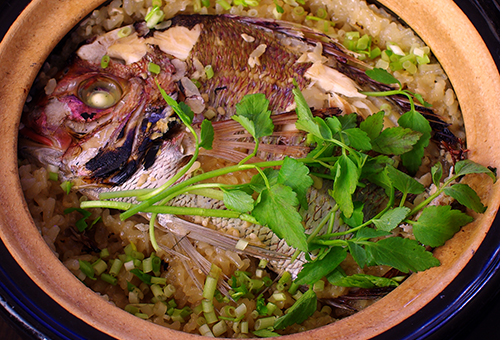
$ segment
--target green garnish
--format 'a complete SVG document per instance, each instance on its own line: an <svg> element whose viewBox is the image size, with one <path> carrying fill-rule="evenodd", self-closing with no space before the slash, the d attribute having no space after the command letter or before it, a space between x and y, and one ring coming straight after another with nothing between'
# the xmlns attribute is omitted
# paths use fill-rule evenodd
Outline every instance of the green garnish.
<svg viewBox="0 0 502 340"><path fill-rule="evenodd" d="M160 66L154 63L150 62L148 65L148 71L154 74L158 74L162 71L161 70Z"/></svg>
<svg viewBox="0 0 502 340"><path fill-rule="evenodd" d="M386 71L377 68L366 72L370 78L386 84L398 84L400 89L364 95L375 96L405 95L410 101L411 110L402 116L397 127L383 128L384 111L377 112L359 124L356 114L329 118L314 117L299 88L293 89L298 119L295 127L307 133L307 138L314 147L306 158L249 163L258 153L261 139L272 134L274 126L270 116L269 102L263 94L246 95L236 106L236 114L231 118L241 124L255 143L253 151L238 164L196 175L180 181L197 158L200 148L211 149L214 135L211 123L205 119L198 134L192 126L193 114L186 104L176 102L159 86L161 94L196 140L194 155L185 167L158 189L108 193L105 198L137 197L141 204L110 201L87 201L81 203L81 207L104 207L125 210L120 216L123 220L139 212L153 213L152 222L158 213L236 218L269 227L275 234L297 250L293 259L303 251L307 260L294 282L287 274L278 280L277 290L268 304L261 295L256 298L255 316L268 316L257 320L257 331L264 334L305 320L316 310L317 300L314 290L322 290L326 278L330 283L342 286L367 288L396 286L400 280L380 278L369 275L346 275L339 266L349 252L360 267L379 265L391 266L404 273L422 271L441 264L424 246L440 246L472 218L464 213L447 206L428 206L433 199L443 193L476 212L482 212L486 209L475 192L465 184L455 183L463 176L474 173L484 173L497 180L492 171L471 161L458 161L455 166L455 173L441 184L443 172L440 163L431 168L432 179L437 188L436 192L412 209L405 205L410 196L423 193L425 189L417 180L400 170L399 157L409 173L414 173L420 164L413 157L421 157L430 140L430 125L415 109L414 99L426 106L422 97L402 88L401 84ZM316 177L330 179L333 186L329 193L337 202L307 236L299 210L308 208L307 193L312 184L312 170ZM229 281L231 288L229 295L235 301L241 298L253 298L263 288L272 285L271 278L253 279L250 273L236 271ZM167 206L170 199L187 192L192 192L223 201L227 209L209 209ZM218 322L212 300L226 300L216 289L219 272L213 269L206 279L202 304L205 322L212 324ZM387 206L367 217L364 213L365 203L356 201L355 196L360 186L379 186L380 194L388 197ZM165 284L144 271L158 272L161 263L153 264L155 257L150 257L143 264L143 270L126 263L126 268L158 292L156 299L163 296L155 284ZM258 171L250 183L237 185L201 182L226 174L251 169ZM286 289L297 300L286 314L276 319L276 305L272 302L286 300ZM412 226L415 240L392 236L391 232L404 223ZM346 225L345 231L335 231L337 215L340 223ZM150 236L155 250L157 247L151 221ZM310 289L303 294L297 290L300 285L309 285ZM219 318L237 321L237 317L224 315ZM125 254L134 254L133 244ZM176 312L173 306L167 313L172 316ZM359 46L367 47L368 42L361 41ZM322 229L328 230L324 235L318 235ZM175 318L184 318L176 314Z"/></svg>
<svg viewBox="0 0 502 340"><path fill-rule="evenodd" d="M108 66L110 61L110 57L108 55L104 55L101 60L101 68L106 69Z"/></svg>

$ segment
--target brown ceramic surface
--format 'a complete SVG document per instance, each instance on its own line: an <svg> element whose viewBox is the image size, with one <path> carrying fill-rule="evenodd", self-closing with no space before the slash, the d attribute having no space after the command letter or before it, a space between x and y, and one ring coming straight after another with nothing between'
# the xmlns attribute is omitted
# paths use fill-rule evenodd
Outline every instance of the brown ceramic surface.
<svg viewBox="0 0 502 340"><path fill-rule="evenodd" d="M23 105L31 84L47 56L61 38L88 13L100 4L103 0L33 0L12 27L0 46L0 136L0 231L0 236L15 259L32 279L51 297L70 312L94 327L112 336L123 339L195 339L195 336L173 331L141 320L108 304L87 288L60 263L43 241L32 221L24 201L17 173L17 131ZM411 26L431 48L445 69L457 94L464 116L470 158L486 166L490 165L499 168L500 142L499 74L486 47L472 25L452 0L382 0L381 3L393 11ZM489 210L460 232L444 246L435 250L435 255L441 260L441 266L412 276L385 298L359 313L336 323L319 329L286 337L290 339L368 339L398 324L427 304L445 288L463 268L478 248L491 225L499 205L499 183L482 193L482 197Z"/></svg>

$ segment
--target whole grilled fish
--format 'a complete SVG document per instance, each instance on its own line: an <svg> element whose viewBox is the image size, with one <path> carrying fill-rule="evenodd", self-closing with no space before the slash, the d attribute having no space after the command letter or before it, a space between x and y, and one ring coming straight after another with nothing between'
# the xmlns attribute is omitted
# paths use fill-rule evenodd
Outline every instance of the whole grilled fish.
<svg viewBox="0 0 502 340"><path fill-rule="evenodd" d="M69 66L58 79L55 87L35 102L34 108L22 117L20 149L22 153L43 163L58 166L61 179L70 181L90 198L97 198L99 192L158 187L175 174L193 153L194 143L191 136L161 96L155 81L171 96L188 104L196 114L194 124L200 123L205 116L214 120L215 138L213 150L205 151L206 155L238 162L254 149L254 144L240 126L229 118L235 111L235 106L246 94L263 93L269 99L276 130L260 147L262 159L305 156L310 150L304 143L304 135L294 128L296 116L288 112L294 108L293 91L295 79L300 89L312 97L321 98L311 106L331 106L321 114L358 112L362 115L372 113L376 105L360 94L360 89L388 90L387 86L369 79L364 72L366 67L335 41L316 31L290 23L225 15L217 16L190 15L172 18L172 26L162 31L150 31L141 25L129 26L130 34L124 37L124 29L110 32L81 47ZM211 231L191 221L160 215L159 223L178 235L185 235L219 246L233 249L238 238L256 235L263 245L246 247L245 252L257 256L265 256L283 261L293 252L267 228L243 225L239 220L212 220L216 228L237 230L240 235L233 237ZM335 203L325 190L312 189L309 193L309 209L304 214L307 229L313 228ZM184 196L172 204L222 207L220 202L197 199L193 196ZM400 98L395 98L396 108L407 108ZM205 73L208 67L214 72L213 77ZM109 57L108 65L101 63ZM179 244L187 244L185 237Z"/></svg>

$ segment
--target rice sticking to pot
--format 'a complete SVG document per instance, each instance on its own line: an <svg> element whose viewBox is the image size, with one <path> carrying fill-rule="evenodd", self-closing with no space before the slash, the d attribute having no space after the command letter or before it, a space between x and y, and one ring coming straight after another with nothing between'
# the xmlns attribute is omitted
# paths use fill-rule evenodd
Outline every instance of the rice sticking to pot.
<svg viewBox="0 0 502 340"><path fill-rule="evenodd" d="M466 159L462 120L454 92L430 51L410 29L404 27L383 10L361 1L308 2L288 1L115 1L92 12L70 35L61 53L50 57L39 76L20 131L22 160L19 170L24 193L35 222L48 245L72 273L108 301L138 317L174 329L209 336L244 337L288 334L319 327L356 313L399 285L409 274L439 265L430 250L441 245L471 219L470 211L484 212L484 204L462 179L464 175L496 178L491 171ZM76 51L70 65L55 65ZM400 255L392 259L381 254L397 249ZM431 221L443 228L443 234L432 231ZM452 209L454 201L469 208ZM69 67L59 76L57 67Z"/></svg>

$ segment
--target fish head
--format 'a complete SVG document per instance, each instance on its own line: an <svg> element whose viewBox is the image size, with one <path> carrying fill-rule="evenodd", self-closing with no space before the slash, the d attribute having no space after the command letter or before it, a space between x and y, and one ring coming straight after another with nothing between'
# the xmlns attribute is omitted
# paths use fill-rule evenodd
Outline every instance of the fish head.
<svg viewBox="0 0 502 340"><path fill-rule="evenodd" d="M56 79L56 84L50 94L44 94L34 101L33 107L23 115L20 131L20 149L21 153L43 164L50 164L59 167L64 179L71 180L78 185L115 185L123 183L141 166L149 166L162 144L166 143L177 144L184 130L179 120L161 96L158 85L173 97L177 96L177 86L173 76L176 72L175 66L160 51L153 49L136 62L128 64L121 60L112 58L106 67L102 67L101 63L82 59L78 56L74 56L70 65ZM160 66L160 72L151 72L151 63Z"/></svg>

